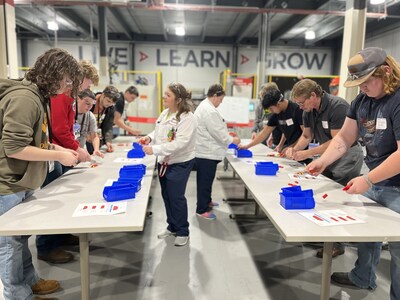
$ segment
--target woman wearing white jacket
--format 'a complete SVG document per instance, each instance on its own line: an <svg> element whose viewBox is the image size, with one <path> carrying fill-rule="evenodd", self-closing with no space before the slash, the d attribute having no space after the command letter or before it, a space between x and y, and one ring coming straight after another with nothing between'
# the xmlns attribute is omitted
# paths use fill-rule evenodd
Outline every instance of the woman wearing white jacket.
<svg viewBox="0 0 400 300"><path fill-rule="evenodd" d="M175 246L182 246L186 245L189 239L189 230L187 201L185 196L185 192L188 179L194 163L195 151L195 135L196 121L192 112L191 97L191 93L186 90L184 86L178 83L169 85L164 93L163 104L166 109L163 111L156 122L155 130L147 136L141 138L140 143L147 145L142 147L146 154L158 156L158 169L162 195L166 209L168 227L165 231L158 235L159 239L171 236L176 236L175 241Z"/></svg>
<svg viewBox="0 0 400 300"><path fill-rule="evenodd" d="M217 218L210 210L214 203L211 201L212 185L215 177L217 164L222 161L226 154L229 143L239 144L241 140L237 137L233 137L229 135L226 123L217 108L222 102L225 95L223 87L219 84L211 85L207 93L207 98L200 103L195 112L197 124L196 149L196 156L195 160L197 169L197 205L196 212L198 216L212 220Z"/></svg>

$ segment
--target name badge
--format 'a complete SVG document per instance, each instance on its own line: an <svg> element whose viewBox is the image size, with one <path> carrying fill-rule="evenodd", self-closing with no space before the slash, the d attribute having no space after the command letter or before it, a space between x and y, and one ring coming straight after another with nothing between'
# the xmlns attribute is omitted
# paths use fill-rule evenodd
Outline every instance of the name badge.
<svg viewBox="0 0 400 300"><path fill-rule="evenodd" d="M286 125L289 126L293 125L294 123L292 118L286 120Z"/></svg>
<svg viewBox="0 0 400 300"><path fill-rule="evenodd" d="M329 129L328 122L329 121L322 121L322 127L325 129Z"/></svg>
<svg viewBox="0 0 400 300"><path fill-rule="evenodd" d="M376 125L376 129L380 130L384 130L387 129L387 122L385 118L377 118Z"/></svg>
<svg viewBox="0 0 400 300"><path fill-rule="evenodd" d="M76 123L75 122L73 126L73 130L75 138L76 139L78 139L80 136L80 131L81 125Z"/></svg>

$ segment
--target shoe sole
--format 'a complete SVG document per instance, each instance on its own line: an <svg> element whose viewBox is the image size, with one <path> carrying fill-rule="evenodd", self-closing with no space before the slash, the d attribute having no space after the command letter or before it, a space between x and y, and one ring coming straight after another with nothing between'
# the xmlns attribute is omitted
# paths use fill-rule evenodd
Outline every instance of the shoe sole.
<svg viewBox="0 0 400 300"><path fill-rule="evenodd" d="M184 246L188 244L190 238L188 238L186 242L183 244L175 244L177 243L173 244L178 247Z"/></svg>
<svg viewBox="0 0 400 300"><path fill-rule="evenodd" d="M160 239L164 239L171 236L176 236L176 234L170 234L168 235L164 235L160 236L162 235L157 235L157 238Z"/></svg>
<svg viewBox="0 0 400 300"><path fill-rule="evenodd" d="M70 259L60 260L54 261L56 260L50 260L45 258L45 257L40 256L36 257L40 260L53 264L63 264L73 261L73 257Z"/></svg>
<svg viewBox="0 0 400 300"><path fill-rule="evenodd" d="M60 289L60 285L57 285L59 286L50 290L44 291L36 292L32 290L32 293L36 295L47 295L55 292Z"/></svg>
<svg viewBox="0 0 400 300"><path fill-rule="evenodd" d="M196 215L204 219L209 220L214 220L217 218L215 217L216 218L211 218L205 217L200 214L196 213Z"/></svg>

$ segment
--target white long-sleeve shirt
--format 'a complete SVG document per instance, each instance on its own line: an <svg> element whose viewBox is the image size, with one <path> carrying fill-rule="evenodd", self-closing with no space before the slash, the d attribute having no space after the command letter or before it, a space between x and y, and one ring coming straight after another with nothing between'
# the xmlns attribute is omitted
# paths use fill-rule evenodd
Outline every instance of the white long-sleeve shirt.
<svg viewBox="0 0 400 300"><path fill-rule="evenodd" d="M213 105L208 98L205 98L196 109L195 114L197 125L196 148L196 157L215 160L222 160L226 154L228 146L233 141L233 137L229 135L226 123L221 115L214 105Z"/></svg>
<svg viewBox="0 0 400 300"><path fill-rule="evenodd" d="M176 113L171 113L169 109L165 109L158 118L156 122L155 130L148 135L151 139L152 148L154 155L158 156L158 162L167 162L169 165L188 161L195 157L195 147L196 125L196 120L192 112L181 114L179 123L176 117Z"/></svg>

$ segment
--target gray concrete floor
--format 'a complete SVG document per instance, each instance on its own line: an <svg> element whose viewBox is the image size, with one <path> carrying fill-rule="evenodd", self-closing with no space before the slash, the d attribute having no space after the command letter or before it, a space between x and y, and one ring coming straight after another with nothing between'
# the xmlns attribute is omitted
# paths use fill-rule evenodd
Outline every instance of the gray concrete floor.
<svg viewBox="0 0 400 300"><path fill-rule="evenodd" d="M165 213L157 177L153 181L152 198L149 208L154 214L148 218L143 232L131 233L91 234L90 259L91 283L91 299L111 299L120 300L141 299L168 300L253 299L306 300L319 299L321 268L321 260L315 257L315 250L312 246L295 243L286 243L268 220L230 220L229 213L253 212L254 204L226 204L220 199L228 197L239 197L243 195L244 188L240 181L215 181L213 195L213 199L221 204L215 211L218 220L212 221L201 219L195 215L195 180L196 172L192 172L187 189L190 229L190 244L185 247L174 247L172 237L161 241L155 236L166 228ZM34 263L42 278L60 279L63 289L53 295L61 300L80 300L80 281L78 248L69 248L76 256L76 261L63 265L52 265L36 260L36 251L31 237L30 244L34 258ZM331 285L331 299L389 299L390 277L389 273L390 259L389 251L383 251L377 274L378 278L378 289L373 292ZM352 246L348 246L345 254L333 260L333 271L347 271L351 269L356 258L356 249ZM229 171L224 173L220 165L218 175L232 175Z"/></svg>

